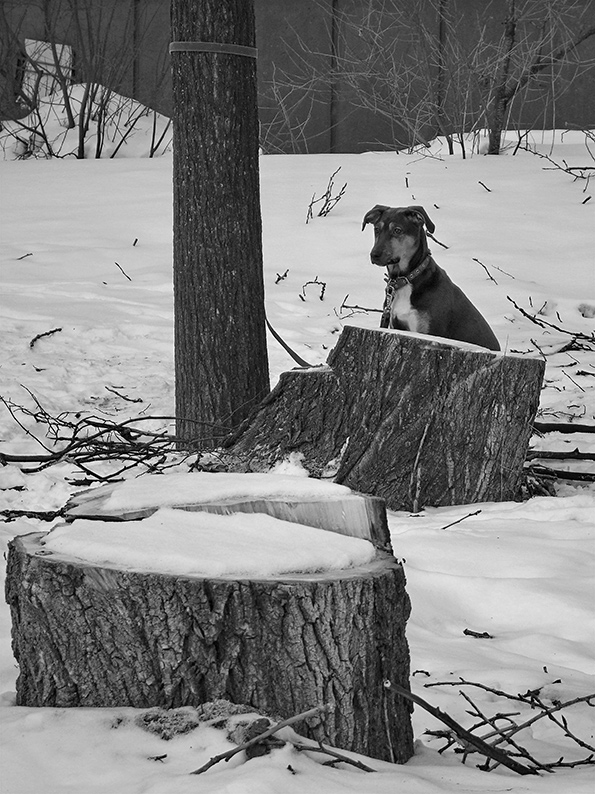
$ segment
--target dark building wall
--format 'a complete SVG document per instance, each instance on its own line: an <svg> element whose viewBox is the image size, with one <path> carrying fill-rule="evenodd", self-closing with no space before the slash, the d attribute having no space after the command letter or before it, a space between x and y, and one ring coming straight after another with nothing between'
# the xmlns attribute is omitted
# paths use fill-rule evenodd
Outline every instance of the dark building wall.
<svg viewBox="0 0 595 794"><path fill-rule="evenodd" d="M361 46L365 34L344 24L342 16L365 6L362 0L255 0L257 30L259 95L262 145L269 152L354 152L391 147L408 142L410 133L395 114L387 114L380 91L376 113L364 107L346 80L328 78L334 55L337 59ZM0 62L0 117L15 117L14 88L16 65L15 42L26 37L43 40L51 37L74 48L75 80L94 79L165 114L171 115L171 84L168 49L170 37L169 0L0 0L0 44L4 52ZM512 122L519 127L593 127L595 123L595 69L578 74L571 65L564 67L558 79L571 87L553 103L537 88L522 95L514 108ZM478 15L492 42L502 36L507 0L479 3L475 0L451 0L451 7L461 40L470 47L476 34ZM438 3L421 4L423 25L436 36L439 32ZM595 36L579 47L581 56L595 60ZM412 96L423 94L424 86L412 86ZM396 6L407 10L411 3L394 0ZM438 132L430 124L424 128L430 137ZM404 54L412 45L403 41ZM549 79L545 71L539 81Z"/></svg>

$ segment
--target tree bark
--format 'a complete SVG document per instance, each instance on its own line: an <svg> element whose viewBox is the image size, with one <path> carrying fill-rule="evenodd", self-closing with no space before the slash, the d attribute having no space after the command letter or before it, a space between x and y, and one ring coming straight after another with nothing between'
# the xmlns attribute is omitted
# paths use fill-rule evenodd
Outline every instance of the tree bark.
<svg viewBox="0 0 595 794"><path fill-rule="evenodd" d="M96 567L61 555L44 553L40 532L12 540L9 551L6 590L13 621L13 649L20 668L17 684L17 704L25 706L121 706L170 708L199 704L219 698L245 704L274 717L287 718L315 706L330 702L332 711L295 727L310 738L385 760L404 763L413 753L409 702L382 684L387 681L409 688L409 655L404 629L410 609L402 567L389 553L378 551L374 560L366 566L317 574L282 576L275 580L235 580L148 574Z"/></svg>
<svg viewBox="0 0 595 794"><path fill-rule="evenodd" d="M333 458L335 480L359 492L382 497L390 508L418 511L422 507L517 499L525 456L539 400L544 368L542 360L508 356L397 332L346 326L328 359L328 369L291 372L278 386L227 451L245 456L251 448L258 466L271 465L287 456L289 450L301 455L301 462L311 475L318 477ZM292 426L301 429L288 445L288 429Z"/></svg>
<svg viewBox="0 0 595 794"><path fill-rule="evenodd" d="M172 51L174 153L173 182L175 352L177 433L184 447L208 447L241 421L269 389L265 323L258 157L258 128L255 57L217 52ZM204 0L199 4L184 0L173 0L171 10L173 41L233 44L255 47L254 9L250 0Z"/></svg>
<svg viewBox="0 0 595 794"><path fill-rule="evenodd" d="M314 477L333 476L337 469L341 454L349 433L349 425L342 388L335 374L328 366L303 370L294 370L282 373L278 383L253 414L237 431L225 441L224 445L235 458L230 464L234 470L267 471L277 462L294 454L304 463L309 473Z"/></svg>
<svg viewBox="0 0 595 794"><path fill-rule="evenodd" d="M398 334L346 327L328 361L345 387L347 411L352 423L349 442L335 480L352 488L383 497L391 508L416 511L425 506L513 500L518 496L524 459L539 401L544 364L541 360L495 354Z"/></svg>
<svg viewBox="0 0 595 794"><path fill-rule="evenodd" d="M514 90L510 88L509 83L512 55L516 42L516 30L518 18L518 13L516 7L516 0L508 0L507 16L504 21L503 48L502 63L498 64L494 87L494 95L488 110L488 154L497 156L500 152L502 133L505 125L506 113L509 104L514 95Z"/></svg>

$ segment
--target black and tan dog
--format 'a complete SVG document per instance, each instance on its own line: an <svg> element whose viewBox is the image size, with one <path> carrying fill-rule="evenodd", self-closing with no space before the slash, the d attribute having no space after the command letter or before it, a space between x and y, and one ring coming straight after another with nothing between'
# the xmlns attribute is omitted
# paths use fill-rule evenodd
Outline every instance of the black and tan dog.
<svg viewBox="0 0 595 794"><path fill-rule="evenodd" d="M493 350L500 350L499 343L485 319L461 290L435 262L429 251L424 224L431 235L436 227L422 206L393 208L382 205L377 205L364 216L362 230L369 223L374 225L375 241L370 256L372 263L388 269L388 278L381 327L385 327L442 337L472 343Z"/></svg>

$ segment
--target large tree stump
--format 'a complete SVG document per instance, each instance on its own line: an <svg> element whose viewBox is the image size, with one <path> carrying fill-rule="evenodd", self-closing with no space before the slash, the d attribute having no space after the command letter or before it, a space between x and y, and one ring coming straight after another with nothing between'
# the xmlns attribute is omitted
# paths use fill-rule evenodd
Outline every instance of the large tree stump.
<svg viewBox="0 0 595 794"><path fill-rule="evenodd" d="M423 507L509 500L518 496L525 456L538 404L544 369L543 361L492 352L472 346L390 330L346 326L325 368L287 372L239 435L229 442L231 466L250 465L261 471L292 453L299 453L304 467L314 476L334 468L335 481L361 492L383 497L390 508L417 511Z"/></svg>
<svg viewBox="0 0 595 794"><path fill-rule="evenodd" d="M350 568L305 574L286 574L274 578L181 576L126 570L116 566L92 564L44 546L45 534L35 533L14 539L9 546L6 592L13 620L13 650L20 669L17 685L18 706L121 706L170 708L199 704L219 698L245 704L273 717L286 718L327 702L333 709L296 727L301 734L387 761L405 762L413 753L409 703L382 684L387 680L409 687L409 655L404 630L410 609L402 566L377 541L373 527L356 533L376 541L369 563ZM93 526L104 526L106 535L129 525L93 521ZM379 500L373 500L373 512L377 512ZM68 531L77 532L76 520Z"/></svg>

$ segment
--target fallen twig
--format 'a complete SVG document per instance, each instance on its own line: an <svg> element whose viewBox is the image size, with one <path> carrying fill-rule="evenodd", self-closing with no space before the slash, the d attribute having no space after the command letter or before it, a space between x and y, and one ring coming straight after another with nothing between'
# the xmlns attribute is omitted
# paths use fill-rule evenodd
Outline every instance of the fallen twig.
<svg viewBox="0 0 595 794"><path fill-rule="evenodd" d="M504 751L487 743L482 739L464 728L449 715L413 693L396 684L392 684L392 688L400 695L410 700L421 707L437 719L447 725L455 734L458 740L465 748L470 745L483 755L496 761L504 766L521 775L537 774L536 770L518 763Z"/></svg>
<svg viewBox="0 0 595 794"><path fill-rule="evenodd" d="M82 416L78 413L63 413L54 417L46 411L30 390L26 389L35 403L35 409L26 408L0 396L0 404L4 404L13 419L27 436L36 442L44 451L36 454L0 453L0 464L11 463L23 465L22 472L35 473L61 461L68 461L94 480L103 482L119 480L124 472L142 465L149 472L163 471L181 461L177 437L164 431L152 431L147 429L146 422L156 421L170 423L175 421L175 417L153 416L138 416L119 423L92 415ZM45 439L39 438L19 419L19 413L33 420L38 428L42 427L45 431ZM197 425L205 425L224 438L229 434L231 428L197 421ZM117 469L104 474L104 463L114 463ZM102 472L95 469L95 464L102 465Z"/></svg>
<svg viewBox="0 0 595 794"><path fill-rule="evenodd" d="M440 528L443 530L455 525L470 517L476 516L483 511L480 509L476 511L468 514Z"/></svg>
<svg viewBox="0 0 595 794"><path fill-rule="evenodd" d="M524 721L515 722L512 717L518 716L518 713L498 714L490 718L485 716L471 699L461 690L460 695L472 706L474 714L480 717L481 721L469 729L469 733L487 725L492 726L492 731L480 737L488 746L495 749L497 745L508 744L512 747L516 756L521 756L529 761L537 770L551 772L555 769L595 763L594 757L595 747L571 732L566 719L555 715L572 706L582 703L595 708L595 693L577 697L563 702L553 701L551 706L546 704L540 697L541 688L528 691L524 694L513 694L479 683L460 678L456 681L444 681L424 684L426 688L437 686L472 686L496 696L525 704L533 710L538 709L539 713L535 714ZM565 762L561 758L553 762L544 763L531 756L526 750L511 738L543 718L549 719L560 728L566 737L582 748L590 751L591 755L577 761ZM437 735L446 733L439 738L447 738L450 747L454 742L447 732L432 732ZM505 718L508 724L500 727L495 723ZM501 747L502 752L507 752ZM463 752L467 749L463 746Z"/></svg>
<svg viewBox="0 0 595 794"><path fill-rule="evenodd" d="M354 305L350 305L346 303L349 296L348 293L343 300L342 304L339 308L339 312L341 313L343 309L355 311L371 312L375 312L382 313L382 309L366 307L360 306L356 304Z"/></svg>
<svg viewBox="0 0 595 794"><path fill-rule="evenodd" d="M495 284L499 284L498 283L493 277L490 273L485 265L478 259L474 257L473 256L473 261L474 261L481 265L482 267L485 271L489 279L495 283Z"/></svg>
<svg viewBox="0 0 595 794"><path fill-rule="evenodd" d="M62 331L62 327L58 327L51 330L41 333L37 335L31 340L29 344L29 348L32 349L37 341L43 338L54 334Z"/></svg>
<svg viewBox="0 0 595 794"><path fill-rule="evenodd" d="M532 464L524 471L543 476L559 479L564 479L585 482L595 482L595 473L589 472L581 472L553 469L547 466L543 466Z"/></svg>
<svg viewBox="0 0 595 794"><path fill-rule="evenodd" d="M142 398L131 398L121 393L114 388L105 385L105 389L111 393L112 393L124 400L133 403L141 403L143 402Z"/></svg>
<svg viewBox="0 0 595 794"><path fill-rule="evenodd" d="M569 166L567 162L563 159L562 161L563 165L561 165L548 155L528 146L520 147L520 148L536 156L546 160L553 165L550 167L544 167L543 170L561 170L571 175L576 179L588 179L588 175L583 172L591 171L595 170L595 166Z"/></svg>
<svg viewBox="0 0 595 794"><path fill-rule="evenodd" d="M365 772L375 772L376 770L368 766L362 762L348 757L343 754L338 752L333 748L328 747L319 742L317 746L312 746L291 741L292 744L296 750L301 751L322 753L330 756L337 762L349 764Z"/></svg>
<svg viewBox="0 0 595 794"><path fill-rule="evenodd" d="M578 423L545 422L543 421L534 421L533 426L535 431L542 433L554 432L558 432L566 434L573 433L595 433L595 425L590 425Z"/></svg>
<svg viewBox="0 0 595 794"><path fill-rule="evenodd" d="M115 262L115 264L126 278L130 281L132 281L131 277L127 274L119 264L118 262Z"/></svg>
<svg viewBox="0 0 595 794"><path fill-rule="evenodd" d="M572 383L584 393L585 393L586 390L579 384L564 370L562 370L562 374L566 376Z"/></svg>
<svg viewBox="0 0 595 794"><path fill-rule="evenodd" d="M483 639L493 639L494 637L486 631L482 632L477 632L467 628L463 632L464 635L469 636L476 638Z"/></svg>
<svg viewBox="0 0 595 794"><path fill-rule="evenodd" d="M284 720L272 726L262 733L243 743L232 749L218 755L214 756L202 766L191 772L190 774L197 775L202 773L221 761L225 760L226 762L239 753L251 746L260 742L276 733L283 728L303 720L332 710L331 704L324 704Z"/></svg>
<svg viewBox="0 0 595 794"><path fill-rule="evenodd" d="M518 305L510 296L507 296L507 300L512 303L515 308L526 318L537 325L543 328L549 328L571 336L575 339L580 339L590 344L595 345L595 334L590 335L580 332L573 332L551 323L542 319L537 319L537 317L531 314Z"/></svg>
<svg viewBox="0 0 595 794"><path fill-rule="evenodd" d="M531 450L527 452L525 460L543 459L564 460L595 460L595 453L586 453L581 452L577 449L570 451L559 451Z"/></svg>

